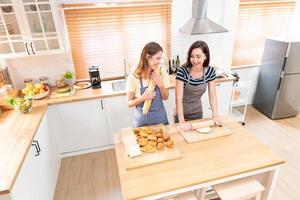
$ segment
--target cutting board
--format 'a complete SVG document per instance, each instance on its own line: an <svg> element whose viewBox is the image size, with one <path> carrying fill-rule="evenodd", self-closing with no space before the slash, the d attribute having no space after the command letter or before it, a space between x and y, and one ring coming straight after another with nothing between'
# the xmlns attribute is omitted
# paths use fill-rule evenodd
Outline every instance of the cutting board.
<svg viewBox="0 0 300 200"><path fill-rule="evenodd" d="M156 151L152 153L148 153L142 152L141 155L135 157L131 157L127 155L127 153L125 149L125 145L123 143L122 154L122 155L125 167L128 170L130 170L143 167L172 160L181 158L182 156L181 152L180 151L176 146L176 141L174 141L172 135L169 134L171 138L174 142L174 146L172 148L168 148L166 147L162 150L156 150ZM133 130L131 129L126 129L122 130L121 135L122 140L128 136L131 137L132 134L127 132L133 132ZM165 133L165 128L162 128Z"/></svg>
<svg viewBox="0 0 300 200"><path fill-rule="evenodd" d="M186 141L188 143L192 143L205 140L221 137L231 135L232 133L233 132L229 129L223 126L224 127L211 127L211 129L212 129L210 133L201 133L196 130L187 131L183 131L179 129L179 131Z"/></svg>
<svg viewBox="0 0 300 200"><path fill-rule="evenodd" d="M77 90L73 89L68 92L62 93L58 93L54 91L50 96L50 98L51 98L66 97L75 95L76 91Z"/></svg>

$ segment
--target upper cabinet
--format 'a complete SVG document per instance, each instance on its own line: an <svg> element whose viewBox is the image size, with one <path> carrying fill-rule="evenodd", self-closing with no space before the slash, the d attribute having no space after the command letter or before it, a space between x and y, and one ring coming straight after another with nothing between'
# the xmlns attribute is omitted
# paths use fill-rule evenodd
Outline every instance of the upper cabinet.
<svg viewBox="0 0 300 200"><path fill-rule="evenodd" d="M58 18L55 7L54 1L50 0L0 0L0 55L4 57L45 54L61 52L64 52L61 31L59 31Z"/></svg>

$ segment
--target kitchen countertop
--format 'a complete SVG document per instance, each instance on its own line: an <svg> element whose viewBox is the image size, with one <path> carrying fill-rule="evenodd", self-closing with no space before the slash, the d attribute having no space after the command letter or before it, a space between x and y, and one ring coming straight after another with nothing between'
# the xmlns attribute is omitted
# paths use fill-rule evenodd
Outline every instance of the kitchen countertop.
<svg viewBox="0 0 300 200"><path fill-rule="evenodd" d="M125 90L121 91L113 91L112 84L110 84L114 81L104 81L106 82L102 82L102 88L98 89L92 89L90 88L82 90L76 90L76 94L72 96L66 97L54 98L50 98L48 97L35 102L39 104L54 104L65 103L75 101L87 100L90 99L103 98L115 96L125 95L126 91ZM224 78L216 79L216 83L228 82L229 81L234 81L236 78L230 75L226 78ZM171 84L170 89L175 88L175 77L176 76L172 75L170 77L170 82Z"/></svg>
<svg viewBox="0 0 300 200"><path fill-rule="evenodd" d="M102 82L102 89L93 89L77 90L74 96L55 98L46 97L45 99L37 100L34 103L31 113L23 114L13 110L3 112L0 116L0 188L0 195L5 194L10 192L17 177L34 137L48 105L92 99L103 98L114 96L125 95L126 91L113 91L110 80L106 82ZM231 76L226 78L217 79L217 83L235 80L235 77ZM175 77L170 75L171 88L174 88L175 84Z"/></svg>
<svg viewBox="0 0 300 200"><path fill-rule="evenodd" d="M228 117L224 118L224 126L232 131L231 135L194 143L187 144L184 139L178 131L174 124L166 126L166 131L172 138L176 146L181 152L182 158L177 159L130 170L126 170L123 157L124 150L123 145L120 141L120 134L115 134L115 151L117 160L123 199L132 200L144 198L190 187L209 182L253 172L258 170L283 164L285 162L268 147L257 139L255 135L250 132L237 122Z"/></svg>

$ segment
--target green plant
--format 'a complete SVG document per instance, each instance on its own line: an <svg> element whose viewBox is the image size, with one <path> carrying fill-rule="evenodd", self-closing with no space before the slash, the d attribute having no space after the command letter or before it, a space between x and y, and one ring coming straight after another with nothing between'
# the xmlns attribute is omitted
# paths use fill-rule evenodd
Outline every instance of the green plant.
<svg viewBox="0 0 300 200"><path fill-rule="evenodd" d="M73 73L69 71L64 74L64 78L69 79L73 79L74 77L74 73Z"/></svg>
<svg viewBox="0 0 300 200"><path fill-rule="evenodd" d="M6 104L7 104L13 107L14 108L19 110L24 113L30 112L30 111L32 107L32 100L25 96L24 98L22 97L15 97L11 96L7 98L6 99Z"/></svg>

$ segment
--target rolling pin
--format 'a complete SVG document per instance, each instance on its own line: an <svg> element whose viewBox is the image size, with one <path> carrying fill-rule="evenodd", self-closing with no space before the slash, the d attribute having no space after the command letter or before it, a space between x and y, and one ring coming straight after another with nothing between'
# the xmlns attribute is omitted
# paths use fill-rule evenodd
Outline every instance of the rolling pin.
<svg viewBox="0 0 300 200"><path fill-rule="evenodd" d="M213 120L206 120L208 121L197 122L191 123L192 128L193 130L207 127L213 126L215 125Z"/></svg>

